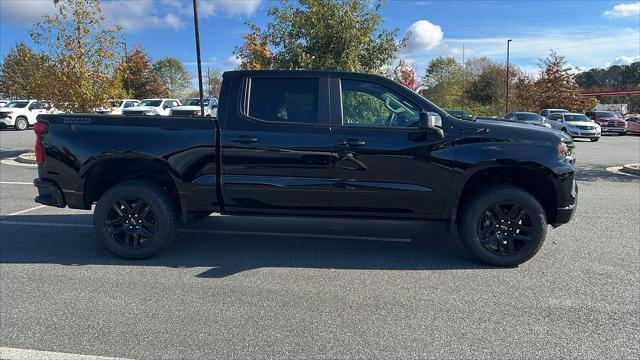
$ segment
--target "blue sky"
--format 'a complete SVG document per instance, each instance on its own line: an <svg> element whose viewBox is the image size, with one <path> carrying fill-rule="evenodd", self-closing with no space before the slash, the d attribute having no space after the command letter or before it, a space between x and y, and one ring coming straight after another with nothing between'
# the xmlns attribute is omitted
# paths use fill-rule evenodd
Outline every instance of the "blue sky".
<svg viewBox="0 0 640 360"><path fill-rule="evenodd" d="M428 1L389 0L382 10L385 28L399 30L399 39L408 35L410 45L400 53L400 57L415 64L419 75L423 74L426 62L439 55L456 56L460 61L463 42L466 57L486 56L503 63L506 56L506 40L511 38L511 62L533 74L537 72L538 59L546 55L551 48L564 55L573 67L582 69L627 63L640 60L640 2L626 1ZM102 0L102 7L109 22L121 24L130 50L138 43L155 59L169 55L179 58L192 73L196 72L191 0ZM262 25L268 22L267 9L275 3L270 1L252 0L199 0L202 56L205 67L227 70L236 67L232 52L242 41L242 35L248 30L244 24L246 20ZM0 0L0 55L4 56L19 40L31 43L28 33L34 21L53 8L53 0Z"/></svg>

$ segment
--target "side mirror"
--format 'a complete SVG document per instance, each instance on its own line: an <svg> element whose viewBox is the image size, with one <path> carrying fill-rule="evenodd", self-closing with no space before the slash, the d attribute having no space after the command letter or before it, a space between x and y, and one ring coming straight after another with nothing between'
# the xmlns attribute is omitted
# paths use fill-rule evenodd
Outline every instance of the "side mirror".
<svg viewBox="0 0 640 360"><path fill-rule="evenodd" d="M420 113L419 128L429 130L437 134L440 138L444 138L444 133L442 129L442 120L439 114L434 112L429 112L423 111Z"/></svg>

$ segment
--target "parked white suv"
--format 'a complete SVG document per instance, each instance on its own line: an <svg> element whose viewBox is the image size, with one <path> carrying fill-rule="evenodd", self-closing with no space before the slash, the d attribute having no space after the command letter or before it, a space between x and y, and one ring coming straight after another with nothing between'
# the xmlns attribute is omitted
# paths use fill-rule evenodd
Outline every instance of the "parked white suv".
<svg viewBox="0 0 640 360"><path fill-rule="evenodd" d="M570 113L554 113L549 116L548 121L552 128L562 131L574 138L588 138L593 142L599 141L601 134L601 129L600 125L590 120L586 115L577 113Z"/></svg>
<svg viewBox="0 0 640 360"><path fill-rule="evenodd" d="M47 111L41 102L36 100L17 100L10 102L0 109L0 124L4 127L12 126L17 130L24 130L35 124L37 115L49 113Z"/></svg>
<svg viewBox="0 0 640 360"><path fill-rule="evenodd" d="M176 99L144 99L136 106L125 108L121 111L123 115L154 115L169 116L170 110L174 107L180 106L180 101Z"/></svg>
<svg viewBox="0 0 640 360"><path fill-rule="evenodd" d="M172 108L170 112L170 116L200 116L201 109L200 106L200 98L189 98L180 106ZM215 98L203 98L204 112L204 116L209 117L216 118L217 114L218 100Z"/></svg>
<svg viewBox="0 0 640 360"><path fill-rule="evenodd" d="M123 109L138 106L141 101L134 99L126 99L122 100L109 100L109 108L101 108L95 111L98 113L114 115L122 115Z"/></svg>

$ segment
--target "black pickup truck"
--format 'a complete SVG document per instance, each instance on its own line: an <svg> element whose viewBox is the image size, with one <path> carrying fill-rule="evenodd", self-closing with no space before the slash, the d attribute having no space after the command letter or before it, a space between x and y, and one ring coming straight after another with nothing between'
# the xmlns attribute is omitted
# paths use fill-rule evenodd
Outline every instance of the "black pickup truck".
<svg viewBox="0 0 640 360"><path fill-rule="evenodd" d="M95 202L94 223L98 238L113 252L125 258L146 258L169 245L176 235L179 224L215 212L230 214L263 214L440 220L449 222L472 253L486 263L504 266L518 265L535 255L545 239L547 227L567 223L572 217L578 200L573 166L562 138L548 130L472 122L455 119L426 99L389 79L369 74L323 71L233 71L224 73L217 119L190 117L78 115L40 115L35 126L38 176L34 183L40 193L34 201L51 206L90 209Z"/></svg>

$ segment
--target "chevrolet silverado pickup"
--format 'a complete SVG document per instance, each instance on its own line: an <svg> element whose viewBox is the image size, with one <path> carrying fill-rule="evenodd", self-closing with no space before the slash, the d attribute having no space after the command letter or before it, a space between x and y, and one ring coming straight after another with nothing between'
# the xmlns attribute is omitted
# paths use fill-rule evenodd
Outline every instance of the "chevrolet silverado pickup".
<svg viewBox="0 0 640 360"><path fill-rule="evenodd" d="M329 71L233 71L224 73L217 119L202 117L170 117L76 115L40 115L35 126L38 178L33 181L39 192L35 202L52 206L91 210L94 203L94 225L98 239L112 252L126 258L146 258L171 244L180 224L214 212L238 215L265 214L295 216L371 217L389 219L435 220L447 221L473 255L483 262L499 266L515 266L533 257L544 243L548 225L555 227L570 221L577 206L577 190L572 162L562 137L547 129L472 122L456 119L420 95L388 79L376 75Z"/></svg>

